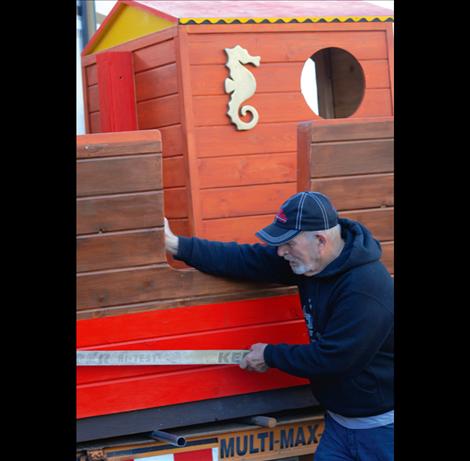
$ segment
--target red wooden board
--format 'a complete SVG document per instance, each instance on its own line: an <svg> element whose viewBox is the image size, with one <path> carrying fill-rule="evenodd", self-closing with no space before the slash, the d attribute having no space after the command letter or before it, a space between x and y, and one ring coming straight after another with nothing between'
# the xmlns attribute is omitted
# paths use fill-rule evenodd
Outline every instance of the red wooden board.
<svg viewBox="0 0 470 461"><path fill-rule="evenodd" d="M77 348L81 350L117 350L230 349L247 349L256 342L277 343L308 344L308 338L297 294L251 300L160 310L77 321ZM261 374L246 372L236 365L218 366L175 366L77 367L77 417L80 418L156 407L301 385L308 382L273 369Z"/></svg>

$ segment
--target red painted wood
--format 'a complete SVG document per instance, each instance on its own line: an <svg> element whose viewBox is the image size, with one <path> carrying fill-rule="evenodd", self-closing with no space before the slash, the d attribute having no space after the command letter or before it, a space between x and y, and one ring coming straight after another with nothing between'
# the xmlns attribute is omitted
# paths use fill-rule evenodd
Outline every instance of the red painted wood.
<svg viewBox="0 0 470 461"><path fill-rule="evenodd" d="M99 102L101 131L105 132L128 131L137 130L137 122L135 102L134 75L132 52L105 52L97 54L96 58L98 70Z"/></svg>
<svg viewBox="0 0 470 461"><path fill-rule="evenodd" d="M194 450L186 452L175 452L173 455L175 461L213 461L212 454L212 447L207 449L199 450Z"/></svg>
<svg viewBox="0 0 470 461"><path fill-rule="evenodd" d="M77 347L82 350L115 350L230 349L247 349L255 342L308 344L308 338L297 294L284 296L153 311L112 317L82 320L77 322ZM154 407L280 388L303 384L307 382L272 369L266 374L248 373L235 366L187 366L176 365L170 366L114 367L77 367L77 417L79 418ZM191 386L191 393L186 392Z"/></svg>

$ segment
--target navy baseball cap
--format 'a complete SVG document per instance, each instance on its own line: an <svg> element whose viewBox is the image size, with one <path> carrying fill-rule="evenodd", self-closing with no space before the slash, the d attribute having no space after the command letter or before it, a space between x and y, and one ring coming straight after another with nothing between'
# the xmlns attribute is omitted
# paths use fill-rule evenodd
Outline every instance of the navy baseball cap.
<svg viewBox="0 0 470 461"><path fill-rule="evenodd" d="M303 231L316 231L330 229L338 224L338 215L336 210L326 196L318 192L305 191L297 193L284 202L275 217L274 222L256 233L256 236L270 245L277 246L284 244L296 236Z"/></svg>

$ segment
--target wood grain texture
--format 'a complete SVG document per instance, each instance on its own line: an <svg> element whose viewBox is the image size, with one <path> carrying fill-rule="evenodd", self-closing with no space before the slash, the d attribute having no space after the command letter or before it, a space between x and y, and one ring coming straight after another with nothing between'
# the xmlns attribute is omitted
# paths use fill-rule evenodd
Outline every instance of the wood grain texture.
<svg viewBox="0 0 470 461"><path fill-rule="evenodd" d="M172 63L156 68L154 68L135 74L136 99L139 101L156 98L173 94L178 92L176 73L176 63Z"/></svg>
<svg viewBox="0 0 470 461"><path fill-rule="evenodd" d="M85 234L154 227L159 226L163 221L163 196L161 191L154 192L134 193L108 197L92 197L79 199L77 202L77 235Z"/></svg>
<svg viewBox="0 0 470 461"><path fill-rule="evenodd" d="M321 192L330 197L338 211L365 208L371 208L393 206L394 202L393 186L394 174L378 174L376 175L367 175L318 179L311 179L311 190L317 191Z"/></svg>
<svg viewBox="0 0 470 461"><path fill-rule="evenodd" d="M162 263L166 262L166 258L164 246L164 235L163 228L155 228L157 229L129 231L122 233L102 234L77 237L77 272L94 271Z"/></svg>
<svg viewBox="0 0 470 461"><path fill-rule="evenodd" d="M223 33L199 34L189 34L190 64L224 64L226 60L225 48L230 48L238 44L242 47L247 49L252 56L262 56L261 64L272 62L293 62L297 61L304 62L317 51L323 48L334 47L346 49L359 60L374 59L387 59L387 52L385 32L373 30L369 31L325 32L314 31L306 32L287 31L283 33L280 28L277 32L264 32L258 25L258 33L234 33L227 35Z"/></svg>
<svg viewBox="0 0 470 461"><path fill-rule="evenodd" d="M240 155L244 154L291 152L296 150L296 138L297 122L282 123L262 124L258 124L254 130L238 131L234 129L233 125L220 126L198 127L195 130L195 139L198 158L220 156Z"/></svg>
<svg viewBox="0 0 470 461"><path fill-rule="evenodd" d="M221 189L206 189L201 191L202 211L202 215L204 219L264 214L277 211L279 207L287 198L295 193L296 189L296 182L291 183L269 184L240 187L229 187Z"/></svg>
<svg viewBox="0 0 470 461"><path fill-rule="evenodd" d="M140 72L160 66L176 62L175 45L174 39L171 39L155 43L155 40L151 41L147 46L139 48L134 47L134 66L136 72Z"/></svg>
<svg viewBox="0 0 470 461"><path fill-rule="evenodd" d="M164 158L174 156L179 156L183 155L184 149L184 132L183 128L181 124L177 124L177 125L165 127L160 127L159 130L161 133L163 146L162 154Z"/></svg>
<svg viewBox="0 0 470 461"><path fill-rule="evenodd" d="M342 142L316 143L312 144L310 150L310 176L314 178L371 173L392 172L394 168L394 143L393 139L384 139L376 140L373 139L369 140Z"/></svg>
<svg viewBox="0 0 470 461"><path fill-rule="evenodd" d="M394 238L394 207L388 207L386 208L371 209L339 212L339 216L361 222L363 224L371 231L375 238L381 241L392 241Z"/></svg>
<svg viewBox="0 0 470 461"><path fill-rule="evenodd" d="M394 134L394 129L393 118L387 117L382 119L372 120L368 119L367 121L361 120L337 120L333 121L325 120L315 120L313 123L312 137L311 142L345 141L380 138L392 138Z"/></svg>
<svg viewBox="0 0 470 461"><path fill-rule="evenodd" d="M179 187L184 187L186 184L186 173L185 164L183 156L178 156L176 157L168 157L163 159L163 186L165 189Z"/></svg>
<svg viewBox="0 0 470 461"><path fill-rule="evenodd" d="M234 218L224 218L205 220L203 222L204 235L210 235L212 239L220 241L235 241L239 243L260 243L260 241L255 235L256 232L274 221L274 213L269 214L252 216L241 216Z"/></svg>
<svg viewBox="0 0 470 461"><path fill-rule="evenodd" d="M160 128L164 126L179 124L181 121L179 95L175 94L137 103L137 109L138 125L140 130L143 130L155 128Z"/></svg>
<svg viewBox="0 0 470 461"><path fill-rule="evenodd" d="M209 188L261 184L283 182L290 182L294 180L296 176L296 156L294 151L290 153L250 155L240 156L209 158L198 159L199 166L200 184L201 189Z"/></svg>
<svg viewBox="0 0 470 461"><path fill-rule="evenodd" d="M194 296L213 295L223 295L238 291L252 292L264 287L257 283L232 281L207 275L195 270L175 271L165 264L154 267L137 268L115 271L106 271L89 274L79 274L77 278L77 310L100 308L112 306L161 300L169 300Z"/></svg>
<svg viewBox="0 0 470 461"><path fill-rule="evenodd" d="M189 214L188 207L188 192L186 187L178 187L180 188L167 189L165 190L164 201L164 210L165 215L168 219L173 218L188 218Z"/></svg>
<svg viewBox="0 0 470 461"><path fill-rule="evenodd" d="M105 194L116 194L143 191L158 190L162 188L161 167L161 154L149 154L144 156L123 157L104 159L84 160L80 160L77 165L77 195L80 197Z"/></svg>

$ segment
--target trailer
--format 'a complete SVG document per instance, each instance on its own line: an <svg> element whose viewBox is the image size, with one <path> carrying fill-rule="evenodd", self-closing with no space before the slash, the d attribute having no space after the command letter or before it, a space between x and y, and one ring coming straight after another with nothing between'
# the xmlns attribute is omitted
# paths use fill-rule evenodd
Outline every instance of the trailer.
<svg viewBox="0 0 470 461"><path fill-rule="evenodd" d="M203 274L174 260L164 250L163 218L167 216L176 234L247 243L255 242L254 232L270 222L280 203L298 190L317 190L331 196L341 216L362 221L382 243L384 263L393 275L393 39L389 12L361 2L332 2L187 2L119 1L82 52L82 64L87 133L77 137L77 351L247 349L255 342L306 344L309 340L296 288L228 280ZM265 373L246 373L236 365L174 365L162 365L77 367L77 460L102 460L311 459L323 431L323 412L305 380L272 369ZM315 55L318 106L312 109L299 84L305 62ZM252 62L232 64L243 55Z"/></svg>

